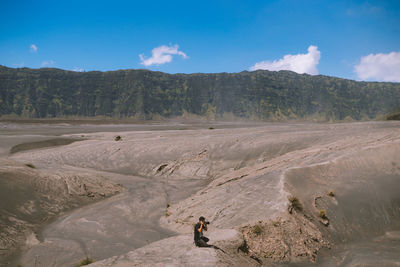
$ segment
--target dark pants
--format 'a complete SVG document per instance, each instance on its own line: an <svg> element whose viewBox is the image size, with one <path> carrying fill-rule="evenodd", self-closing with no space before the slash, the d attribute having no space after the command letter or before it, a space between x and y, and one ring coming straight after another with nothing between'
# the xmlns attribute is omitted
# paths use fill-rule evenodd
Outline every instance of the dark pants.
<svg viewBox="0 0 400 267"><path fill-rule="evenodd" d="M199 240L195 241L196 246L201 247L211 247L213 246L206 243L210 240L206 237L202 236Z"/></svg>

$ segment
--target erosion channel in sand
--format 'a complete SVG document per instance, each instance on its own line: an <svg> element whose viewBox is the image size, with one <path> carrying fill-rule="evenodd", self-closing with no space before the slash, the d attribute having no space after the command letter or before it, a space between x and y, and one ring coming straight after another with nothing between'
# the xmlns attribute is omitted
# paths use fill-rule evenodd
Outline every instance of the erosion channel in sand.
<svg viewBox="0 0 400 267"><path fill-rule="evenodd" d="M306 264L313 262L323 264L372 265L379 261L394 266L399 263L400 247L400 122L364 122L331 124L291 123L245 124L241 123L138 125L37 125L4 124L1 133L1 152L0 181L5 191L13 194L1 194L1 203L12 203L1 207L1 222L8 230L1 233L1 246L12 249L16 253L2 256L2 263L12 262L27 266L74 266L87 255L97 261L92 266L178 265L231 266ZM193 245L192 226L201 214L211 222L208 235L212 242L224 250L200 249ZM48 140L57 146L48 147ZM371 251L381 251L374 256Z"/></svg>

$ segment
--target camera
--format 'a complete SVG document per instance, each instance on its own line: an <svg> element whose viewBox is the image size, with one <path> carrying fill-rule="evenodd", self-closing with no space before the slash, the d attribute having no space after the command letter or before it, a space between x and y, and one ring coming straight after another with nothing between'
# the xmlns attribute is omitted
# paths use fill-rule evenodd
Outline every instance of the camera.
<svg viewBox="0 0 400 267"><path fill-rule="evenodd" d="M205 221L205 224L210 224L210 222L209 221Z"/></svg>

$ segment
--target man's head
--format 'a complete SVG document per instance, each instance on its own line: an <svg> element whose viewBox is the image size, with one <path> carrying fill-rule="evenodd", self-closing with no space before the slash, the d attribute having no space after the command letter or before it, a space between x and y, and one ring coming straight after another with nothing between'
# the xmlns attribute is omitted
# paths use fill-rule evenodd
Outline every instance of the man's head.
<svg viewBox="0 0 400 267"><path fill-rule="evenodd" d="M201 216L199 219L200 222L205 222L205 217Z"/></svg>

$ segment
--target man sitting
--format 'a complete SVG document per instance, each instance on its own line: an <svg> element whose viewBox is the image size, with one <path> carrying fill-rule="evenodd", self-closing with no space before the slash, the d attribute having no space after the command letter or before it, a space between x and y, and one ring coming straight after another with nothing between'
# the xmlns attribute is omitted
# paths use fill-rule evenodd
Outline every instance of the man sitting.
<svg viewBox="0 0 400 267"><path fill-rule="evenodd" d="M212 245L208 245L207 243L209 240L208 238L203 235L203 230L207 231L207 224L209 224L209 222L206 222L204 217L202 215L199 219L199 222L195 225L194 230L194 241L197 247L212 247Z"/></svg>

